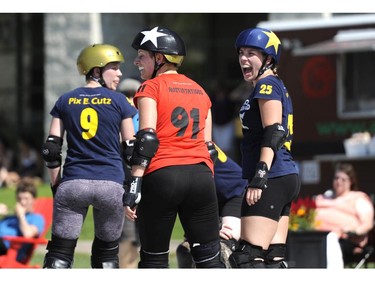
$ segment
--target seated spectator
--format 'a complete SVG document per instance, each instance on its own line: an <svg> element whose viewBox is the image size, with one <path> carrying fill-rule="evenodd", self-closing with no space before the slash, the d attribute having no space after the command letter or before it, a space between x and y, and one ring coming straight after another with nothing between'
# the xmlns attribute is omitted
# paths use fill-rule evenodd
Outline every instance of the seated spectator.
<svg viewBox="0 0 375 281"><path fill-rule="evenodd" d="M359 190L356 173L352 164L343 163L336 165L333 181L333 189L321 194L316 197L316 217L317 227L319 230L333 232L338 237L344 261L346 256L351 256L356 253L360 253L368 240L368 232L374 227L374 207L370 197L365 193Z"/></svg>
<svg viewBox="0 0 375 281"><path fill-rule="evenodd" d="M5 255L10 245L9 241L3 240L2 237L7 236L38 237L43 230L45 222L43 216L39 214L33 213L33 206L37 193L37 189L32 178L22 178L17 187L16 192L16 204L14 210L15 214L6 216L0 221L0 255ZM31 245L24 245L18 252L17 260L21 262L24 258L30 246Z"/></svg>

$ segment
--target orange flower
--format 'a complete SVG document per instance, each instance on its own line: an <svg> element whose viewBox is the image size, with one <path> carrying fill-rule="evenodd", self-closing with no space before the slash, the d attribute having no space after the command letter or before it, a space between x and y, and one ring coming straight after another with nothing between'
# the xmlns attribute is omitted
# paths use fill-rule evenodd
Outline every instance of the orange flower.
<svg viewBox="0 0 375 281"><path fill-rule="evenodd" d="M297 211L297 216L302 217L306 214L306 210L303 208L299 208Z"/></svg>

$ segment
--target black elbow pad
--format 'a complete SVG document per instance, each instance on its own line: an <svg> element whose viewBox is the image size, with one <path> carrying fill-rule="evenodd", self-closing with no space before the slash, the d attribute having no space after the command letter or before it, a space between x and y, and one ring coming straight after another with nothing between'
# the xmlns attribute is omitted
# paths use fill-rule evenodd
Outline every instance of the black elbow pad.
<svg viewBox="0 0 375 281"><path fill-rule="evenodd" d="M219 154L217 150L214 142L212 141L208 141L207 143L206 141L207 148L210 155L210 157L214 164L215 164L215 163L218 158L218 154Z"/></svg>
<svg viewBox="0 0 375 281"><path fill-rule="evenodd" d="M270 147L274 152L275 153L284 145L287 135L282 125L278 123L275 123L275 124L268 126L265 127L264 130L262 142L261 146L264 147Z"/></svg>
<svg viewBox="0 0 375 281"><path fill-rule="evenodd" d="M138 131L136 135L136 140L134 144L134 149L133 154L131 158L131 166L138 165L147 168L151 161L151 160L155 155L159 147L159 141L156 134L155 130L150 128L146 128L148 129L143 129Z"/></svg>
<svg viewBox="0 0 375 281"><path fill-rule="evenodd" d="M59 137L51 135L49 137L48 135L46 142L42 145L41 152L41 153L46 165L46 167L51 168L55 168L60 166L62 161L61 158L61 152L63 141L64 140L60 137Z"/></svg>
<svg viewBox="0 0 375 281"><path fill-rule="evenodd" d="M127 140L122 142L122 155L123 159L125 162L127 166L129 166L131 165L131 161L134 150L134 145L136 140L135 139L133 140Z"/></svg>

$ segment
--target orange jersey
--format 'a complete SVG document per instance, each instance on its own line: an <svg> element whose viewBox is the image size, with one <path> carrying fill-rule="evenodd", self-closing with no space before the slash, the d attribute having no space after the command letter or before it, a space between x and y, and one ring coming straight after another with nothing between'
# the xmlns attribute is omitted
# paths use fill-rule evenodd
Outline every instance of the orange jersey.
<svg viewBox="0 0 375 281"><path fill-rule="evenodd" d="M143 83L134 97L134 103L137 104L137 98L142 97L148 97L154 99L157 104L157 119L156 130L160 145L158 150L151 162L145 173L146 174L166 166L194 164L203 162L207 164L213 172L213 163L208 152L204 136L205 123L211 104L210 98L201 86L186 76L181 74L164 74Z"/></svg>

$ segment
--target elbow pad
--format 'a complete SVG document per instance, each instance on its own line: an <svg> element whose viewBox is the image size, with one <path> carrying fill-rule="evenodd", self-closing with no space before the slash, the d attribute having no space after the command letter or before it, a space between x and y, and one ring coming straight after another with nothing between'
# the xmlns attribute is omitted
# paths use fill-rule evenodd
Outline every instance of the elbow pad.
<svg viewBox="0 0 375 281"><path fill-rule="evenodd" d="M210 157L214 164L215 164L215 163L218 158L218 152L215 145L213 141L208 141L207 143L206 141L207 148L210 155Z"/></svg>
<svg viewBox="0 0 375 281"><path fill-rule="evenodd" d="M159 147L159 141L156 134L155 130L150 128L139 130L136 135L136 140L134 144L134 148L132 156L130 161L131 166L136 165L142 166L142 167L146 168L150 165L151 160L155 155Z"/></svg>
<svg viewBox="0 0 375 281"><path fill-rule="evenodd" d="M122 155L123 159L125 162L125 163L129 168L131 165L131 161L134 150L134 145L136 140L135 139L133 140L127 140L122 142Z"/></svg>
<svg viewBox="0 0 375 281"><path fill-rule="evenodd" d="M275 124L268 126L265 127L264 130L262 142L261 147L270 147L274 152L275 153L284 145L287 135L282 125L278 123L275 123Z"/></svg>
<svg viewBox="0 0 375 281"><path fill-rule="evenodd" d="M46 167L51 168L51 169L56 168L60 166L62 161L61 152L62 145L64 140L60 137L51 135L49 137L48 135L46 142L42 145L41 152L43 158L45 162Z"/></svg>

